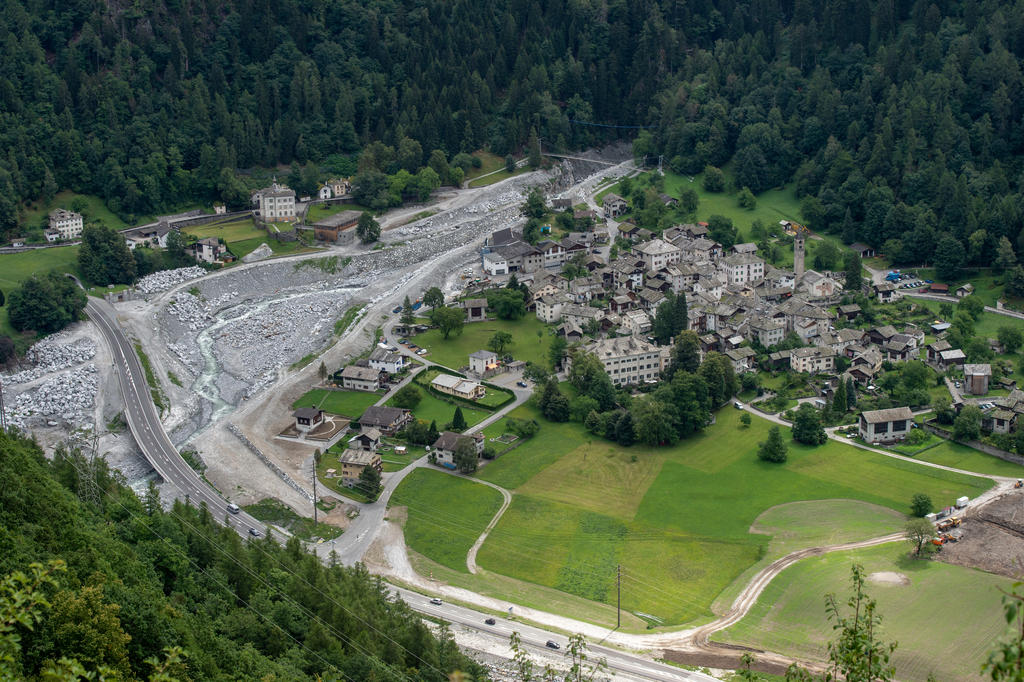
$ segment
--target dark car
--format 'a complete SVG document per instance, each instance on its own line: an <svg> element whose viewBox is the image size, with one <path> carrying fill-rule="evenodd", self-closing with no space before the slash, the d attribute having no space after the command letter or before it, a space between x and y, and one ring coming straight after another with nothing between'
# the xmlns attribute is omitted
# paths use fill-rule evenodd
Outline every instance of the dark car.
<svg viewBox="0 0 1024 682"><path fill-rule="evenodd" d="M548 640L546 643L546 647L557 650L560 649L560 645L552 640Z"/></svg>
<svg viewBox="0 0 1024 682"><path fill-rule="evenodd" d="M254 537L261 537L261 534L262 535L260 531L254 528L250 528L248 532Z"/></svg>
<svg viewBox="0 0 1024 682"><path fill-rule="evenodd" d="M517 381L517 386L523 388L527 388L528 386L527 382L521 381Z"/></svg>
<svg viewBox="0 0 1024 682"><path fill-rule="evenodd" d="M485 624L490 625L495 625L497 621L493 618L489 618L485 620Z"/></svg>

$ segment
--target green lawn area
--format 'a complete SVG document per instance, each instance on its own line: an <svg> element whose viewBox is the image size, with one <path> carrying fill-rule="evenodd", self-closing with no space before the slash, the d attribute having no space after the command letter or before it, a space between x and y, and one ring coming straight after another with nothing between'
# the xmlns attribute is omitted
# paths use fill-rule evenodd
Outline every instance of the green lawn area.
<svg viewBox="0 0 1024 682"><path fill-rule="evenodd" d="M240 259L252 252L263 243L267 244L276 256L315 251L317 248L309 247L298 241L284 242L271 238L265 235L259 237L232 242L229 244L231 252Z"/></svg>
<svg viewBox="0 0 1024 682"><path fill-rule="evenodd" d="M261 238L265 240L267 236L265 231L255 227L253 219L247 219L214 223L186 228L185 232L199 239L208 238L218 238L229 244L233 242L256 238Z"/></svg>
<svg viewBox="0 0 1024 682"><path fill-rule="evenodd" d="M915 455L916 459L984 474L1012 477L1024 477L1024 467L992 456L961 444L951 442L947 440L942 440L941 444Z"/></svg>
<svg viewBox="0 0 1024 682"><path fill-rule="evenodd" d="M505 352L517 360L528 361L548 366L547 354L553 337L548 332L549 327L531 314L517 321L495 320L465 324L461 334L450 336L446 341L439 330L432 329L411 339L416 344L430 350L429 360L455 370L468 366L470 353L487 349L487 343L496 331L505 331L512 335L513 343ZM538 337L538 331L543 333Z"/></svg>
<svg viewBox="0 0 1024 682"><path fill-rule="evenodd" d="M258 520L284 528L301 539L308 541L317 538L328 540L338 537L343 533L342 529L332 525L321 523L314 525L313 519L301 516L289 507L276 499L270 498L265 498L257 503L244 506L245 511Z"/></svg>
<svg viewBox="0 0 1024 682"><path fill-rule="evenodd" d="M481 469L480 477L516 491L512 505L483 546L478 559L481 567L513 578L563 590L587 599L608 600L613 583L609 569L621 563L624 573L623 603L630 611L655 615L670 624L708 617L713 599L770 551L772 538L750 530L766 510L795 501L818 500L814 516L829 521L776 519L761 524L786 530L789 548L834 537L859 538L888 533L907 510L911 494L925 491L939 506L961 495L973 496L990 487L988 481L917 466L833 442L814 449L790 443L790 460L781 467L757 461L756 444L765 438L770 423L756 418L750 428L740 428L738 410L720 410L717 425L673 448L618 448L588 435L580 425L543 423L537 436ZM537 416L532 406L521 406L511 416L528 419ZM872 504L872 514L851 511L850 505ZM541 556L534 549L540 544L549 549Z"/></svg>
<svg viewBox="0 0 1024 682"><path fill-rule="evenodd" d="M323 389L313 389L302 396L292 405L293 409L304 407L317 407L329 413L356 419L364 412L366 408L373 405L381 398L382 394L360 391L350 391Z"/></svg>
<svg viewBox="0 0 1024 682"><path fill-rule="evenodd" d="M402 506L407 508L407 518L404 529L406 543L415 551L426 554L439 563L460 572L466 572L466 554L501 505L502 498L499 492L490 487L435 470L421 468L413 471L404 479L391 497L389 508Z"/></svg>
<svg viewBox="0 0 1024 682"><path fill-rule="evenodd" d="M44 274L52 270L77 273L77 257L79 246L72 246L48 248L9 254L0 254L0 288L6 296L32 274ZM0 334L9 336L17 341L19 346L29 343L29 337L23 338L21 333L15 331L9 322L6 304L0 307Z"/></svg>
<svg viewBox="0 0 1024 682"><path fill-rule="evenodd" d="M413 446L394 439L385 439L384 443L391 446L396 445L406 446L406 454L396 454L394 450L385 446L377 450L381 456L384 472L392 472L401 470L417 459L423 456L426 452L425 448L421 446Z"/></svg>
<svg viewBox="0 0 1024 682"><path fill-rule="evenodd" d="M435 421L439 431L444 429L444 425L450 423L454 415L456 405L450 404L431 394L424 389L421 389L421 400L411 412L417 419L429 422ZM465 405L460 404L464 418L468 426L472 426L481 421L492 413L488 411L478 410ZM388 401L387 405L393 406L393 399Z"/></svg>
<svg viewBox="0 0 1024 682"><path fill-rule="evenodd" d="M309 207L306 217L306 223L311 224L326 217L345 211L352 210L362 212L368 211L368 208L354 203L333 203L331 204L315 204Z"/></svg>
<svg viewBox="0 0 1024 682"><path fill-rule="evenodd" d="M56 208L63 208L72 211L72 203L77 199L84 200L86 207L83 212L83 218L85 222L98 221L104 225L117 229L122 229L128 226L125 222L108 209L102 199L98 196L77 194L69 190L65 190L55 195L53 199L47 204L40 203L27 207L24 213L24 219L19 224L24 227L33 228L44 226L50 211Z"/></svg>
<svg viewBox="0 0 1024 682"><path fill-rule="evenodd" d="M1024 319L1017 318L990 312L984 311L979 319L975 324L975 335L987 338L996 338L999 327L1007 326L1024 330ZM914 299L914 302L927 308L932 312L936 319L940 319L939 310L942 303L938 301L922 299Z"/></svg>
<svg viewBox="0 0 1024 682"><path fill-rule="evenodd" d="M465 172L464 180L472 180L482 175L495 171L504 167L505 163L504 157L483 150L479 150L471 155L481 160L481 168L475 168L472 167Z"/></svg>
<svg viewBox="0 0 1024 682"><path fill-rule="evenodd" d="M859 551L836 553L807 559L783 571L766 589L747 617L732 627L715 635L714 640L775 651L800 658L826 659L825 643L834 635L824 609L824 594L835 593L843 603L850 593L850 567L854 562L863 565L866 573L892 572L904 575L910 584L902 585L867 582L866 592L877 601L882 620L880 640L899 642L892 659L898 680L925 680L930 673L943 680L981 680L980 667L996 640L1002 636L1006 627L999 589L1009 590L1012 580L974 570L937 562L909 560L907 543L899 542Z"/></svg>

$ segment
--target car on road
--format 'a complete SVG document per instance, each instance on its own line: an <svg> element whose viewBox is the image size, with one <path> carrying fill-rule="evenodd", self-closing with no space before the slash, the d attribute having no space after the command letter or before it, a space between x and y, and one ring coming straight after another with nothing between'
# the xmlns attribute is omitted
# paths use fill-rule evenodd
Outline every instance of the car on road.
<svg viewBox="0 0 1024 682"><path fill-rule="evenodd" d="M237 514L240 512L240 508L235 504L233 503L229 503L226 508L227 508L227 511L233 514Z"/></svg>
<svg viewBox="0 0 1024 682"><path fill-rule="evenodd" d="M495 625L497 621L493 618L488 618L485 620L485 624L490 625Z"/></svg>
<svg viewBox="0 0 1024 682"><path fill-rule="evenodd" d="M524 381L517 381L516 384L519 387L523 388L527 388L528 384Z"/></svg>
<svg viewBox="0 0 1024 682"><path fill-rule="evenodd" d="M430 601L431 604L436 605L442 605L443 603L441 599L437 598L432 598Z"/></svg>
<svg viewBox="0 0 1024 682"><path fill-rule="evenodd" d="M400 313L402 310L402 306L397 306L391 310L394 313Z"/></svg>
<svg viewBox="0 0 1024 682"><path fill-rule="evenodd" d="M254 537L261 537L261 534L262 535L260 531L254 528L249 528L249 534Z"/></svg>
<svg viewBox="0 0 1024 682"><path fill-rule="evenodd" d="M549 648L557 650L560 649L560 645L552 640L548 640L545 646Z"/></svg>

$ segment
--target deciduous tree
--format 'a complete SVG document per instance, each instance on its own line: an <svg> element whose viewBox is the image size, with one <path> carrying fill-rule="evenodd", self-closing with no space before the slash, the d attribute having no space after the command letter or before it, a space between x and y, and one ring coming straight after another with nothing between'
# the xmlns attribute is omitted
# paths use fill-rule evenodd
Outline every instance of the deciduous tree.
<svg viewBox="0 0 1024 682"><path fill-rule="evenodd" d="M450 308L442 306L433 309L431 313L431 320L438 327L442 334L443 339L447 340L452 333L461 334L464 325L465 317L465 311L460 308Z"/></svg>

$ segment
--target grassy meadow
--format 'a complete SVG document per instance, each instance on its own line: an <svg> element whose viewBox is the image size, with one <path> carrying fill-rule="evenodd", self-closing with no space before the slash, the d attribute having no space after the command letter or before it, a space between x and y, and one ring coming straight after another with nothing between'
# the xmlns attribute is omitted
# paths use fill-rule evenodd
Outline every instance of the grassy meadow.
<svg viewBox="0 0 1024 682"><path fill-rule="evenodd" d="M302 396L292 405L293 409L304 407L315 407L329 413L348 417L353 419L357 418L369 407L373 405L381 398L381 394L362 391L348 391L324 389L313 389Z"/></svg>
<svg viewBox="0 0 1024 682"><path fill-rule="evenodd" d="M513 342L504 352L517 360L528 361L548 366L547 354L552 339L547 326L531 313L517 321L497 320L487 320L482 322L466 323L461 334L453 334L446 341L438 329L433 329L413 337L411 341L430 350L429 360L455 370L468 366L470 354L480 350L486 350L488 341L498 331L504 331L512 334Z"/></svg>
<svg viewBox="0 0 1024 682"><path fill-rule="evenodd" d="M892 658L899 680L926 680L931 673L939 680L985 680L979 669L993 645L1005 631L1000 589L1010 590L1012 580L975 570L933 561L916 561L909 558L907 543L899 542L862 550L829 554L804 560L785 570L769 584L747 617L712 638L718 641L770 650L803 658L822 659L827 656L825 645L833 632L825 613L824 594L835 593L842 603L850 593L850 571L852 563L862 564L869 579L865 589L877 602L882 619L880 637L884 641L898 641L898 647ZM871 573L891 572L905 576L908 584L887 584L870 581Z"/></svg>

